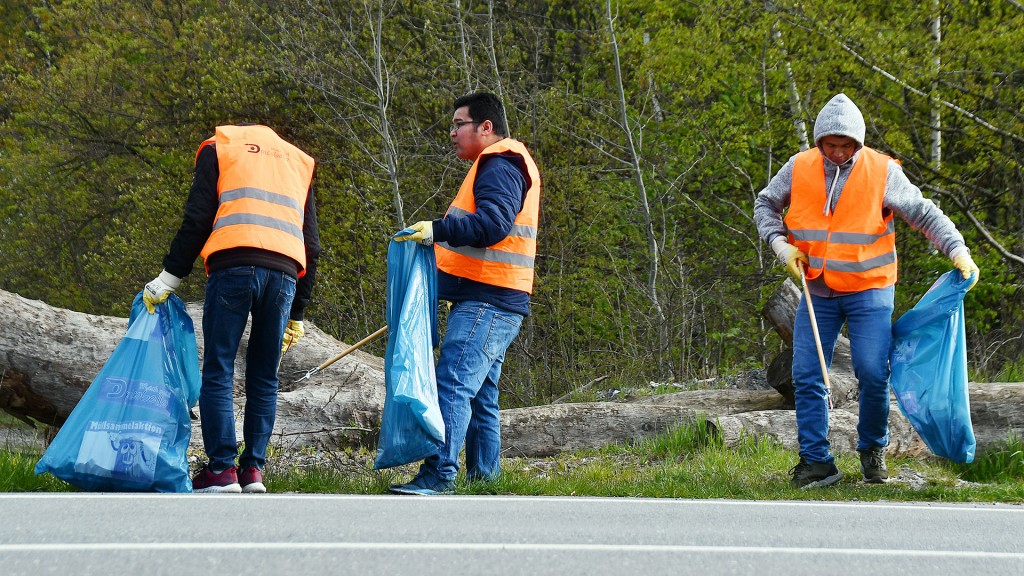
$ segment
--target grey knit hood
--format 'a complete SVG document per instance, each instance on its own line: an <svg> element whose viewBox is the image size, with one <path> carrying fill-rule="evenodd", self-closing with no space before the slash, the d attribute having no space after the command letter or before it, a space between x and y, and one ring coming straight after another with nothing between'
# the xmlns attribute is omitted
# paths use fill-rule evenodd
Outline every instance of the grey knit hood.
<svg viewBox="0 0 1024 576"><path fill-rule="evenodd" d="M863 147L866 129L863 115L857 106L845 94L841 93L834 96L820 111L814 124L814 140L816 146L820 146L820 141L823 137L831 135L852 137L858 143L858 149Z"/></svg>

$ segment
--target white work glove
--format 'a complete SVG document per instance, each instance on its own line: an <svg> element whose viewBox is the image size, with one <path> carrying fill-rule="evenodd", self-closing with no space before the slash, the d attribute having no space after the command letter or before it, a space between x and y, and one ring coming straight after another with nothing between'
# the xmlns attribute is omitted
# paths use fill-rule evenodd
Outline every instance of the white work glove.
<svg viewBox="0 0 1024 576"><path fill-rule="evenodd" d="M292 346L297 343L304 334L304 327L302 321L293 320L289 320L287 325L284 331L283 340L281 351L282 353L286 352Z"/></svg>
<svg viewBox="0 0 1024 576"><path fill-rule="evenodd" d="M980 270L971 257L969 251L965 248L954 251L951 257L955 268L959 270L965 280L974 274L974 279L968 287L968 291L974 287L977 283L980 275Z"/></svg>
<svg viewBox="0 0 1024 576"><path fill-rule="evenodd" d="M783 236L778 236L771 242L771 247L776 254L780 262L786 265L789 271L796 279L800 279L801 275L800 262L805 269L809 266L809 261L806 255L792 244L788 243Z"/></svg>
<svg viewBox="0 0 1024 576"><path fill-rule="evenodd" d="M143 293L143 300L148 312L151 314L155 312L155 305L166 301L170 294L180 285L181 279L165 270L163 270L158 277L149 282L144 288Z"/></svg>
<svg viewBox="0 0 1024 576"><path fill-rule="evenodd" d="M430 246L433 242L433 238L432 221L419 221L408 228L414 231L413 234L395 237L394 241L399 242L410 240L416 241L422 245Z"/></svg>

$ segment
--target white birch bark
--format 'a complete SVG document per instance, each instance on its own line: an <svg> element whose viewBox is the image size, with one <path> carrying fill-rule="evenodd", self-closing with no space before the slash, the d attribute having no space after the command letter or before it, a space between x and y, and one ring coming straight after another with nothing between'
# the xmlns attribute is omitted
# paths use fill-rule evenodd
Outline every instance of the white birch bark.
<svg viewBox="0 0 1024 576"><path fill-rule="evenodd" d="M941 72L941 15L940 0L933 0L933 6L935 10L935 14L932 20L931 30L933 41L933 58L932 62L933 70L932 101L930 113L931 135L932 133L930 154L932 166L936 171L941 170L942 156L941 109L937 102L938 98L939 77Z"/></svg>
<svg viewBox="0 0 1024 576"><path fill-rule="evenodd" d="M611 0L606 0L606 14L610 39L610 43L614 64L616 87L620 115L619 122L625 138L629 164L635 180L647 239L649 264L648 271L647 294L656 315L659 344L659 356L667 349L667 333L666 320L658 297L657 286L659 267L659 251L658 240L654 230L653 221L641 164L640 154L632 126L629 119L618 45L615 30L615 17L612 11Z"/></svg>

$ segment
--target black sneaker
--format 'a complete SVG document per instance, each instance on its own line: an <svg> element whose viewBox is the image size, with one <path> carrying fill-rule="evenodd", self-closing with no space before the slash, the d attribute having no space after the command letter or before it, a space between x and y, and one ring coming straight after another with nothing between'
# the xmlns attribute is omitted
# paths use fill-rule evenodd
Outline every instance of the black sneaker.
<svg viewBox="0 0 1024 576"><path fill-rule="evenodd" d="M808 462L802 458L800 462L789 471L792 475L791 486L802 489L822 487L830 486L838 482L843 476L842 472L838 470L834 462Z"/></svg>
<svg viewBox="0 0 1024 576"><path fill-rule="evenodd" d="M866 483L874 483L879 484L888 482L889 475L886 464L884 447L875 447L860 451L861 470Z"/></svg>

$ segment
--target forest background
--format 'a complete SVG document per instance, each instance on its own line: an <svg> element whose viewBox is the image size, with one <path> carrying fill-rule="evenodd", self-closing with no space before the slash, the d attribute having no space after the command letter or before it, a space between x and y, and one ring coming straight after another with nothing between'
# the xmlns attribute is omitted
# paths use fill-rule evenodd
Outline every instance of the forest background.
<svg viewBox="0 0 1024 576"><path fill-rule="evenodd" d="M1024 4L1017 1L894 1L838 2L710 0L539 1L535 0L275 0L8 0L0 4L0 289L86 313L126 316L133 297L156 273L182 217L196 148L219 124L266 123L319 160L315 188L324 252L308 320L339 339L353 343L383 324L388 237L409 223L442 215L469 166L452 154L448 132L454 97L475 90L491 90L503 98L512 135L529 146L544 181L533 312L509 352L502 379L505 407L544 404L573 390L694 381L765 366L784 345L760 315L767 298L786 277L752 223L753 198L791 155L813 143L813 119L832 94L846 92L867 118L867 144L899 159L909 177L946 211L964 234L982 274L966 301L971 377L982 382L1024 380L1024 203L1024 57ZM897 314L907 310L951 264L899 219ZM177 292L186 300L202 300L204 285L201 261Z"/></svg>

